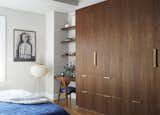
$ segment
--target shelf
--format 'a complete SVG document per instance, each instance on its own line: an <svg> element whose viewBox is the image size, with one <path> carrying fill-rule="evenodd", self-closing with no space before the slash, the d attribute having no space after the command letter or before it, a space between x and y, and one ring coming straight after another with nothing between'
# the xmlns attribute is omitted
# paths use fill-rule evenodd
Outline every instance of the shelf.
<svg viewBox="0 0 160 115"><path fill-rule="evenodd" d="M75 26L68 26L70 27L65 27L60 29L66 31L67 30L71 30L75 29Z"/></svg>
<svg viewBox="0 0 160 115"><path fill-rule="evenodd" d="M75 42L75 39L71 38L68 38L60 42L63 44L68 43Z"/></svg>
<svg viewBox="0 0 160 115"><path fill-rule="evenodd" d="M68 53L60 55L63 57L76 56L76 53L69 54Z"/></svg>

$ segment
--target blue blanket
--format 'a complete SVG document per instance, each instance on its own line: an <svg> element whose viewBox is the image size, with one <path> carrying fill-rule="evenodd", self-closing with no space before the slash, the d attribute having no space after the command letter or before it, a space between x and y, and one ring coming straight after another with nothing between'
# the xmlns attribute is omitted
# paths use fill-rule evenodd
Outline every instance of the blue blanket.
<svg viewBox="0 0 160 115"><path fill-rule="evenodd" d="M65 110L59 106L55 104L49 103L42 104L26 105L17 104L9 103L0 102L0 115L70 115L66 112L65 111Z"/></svg>

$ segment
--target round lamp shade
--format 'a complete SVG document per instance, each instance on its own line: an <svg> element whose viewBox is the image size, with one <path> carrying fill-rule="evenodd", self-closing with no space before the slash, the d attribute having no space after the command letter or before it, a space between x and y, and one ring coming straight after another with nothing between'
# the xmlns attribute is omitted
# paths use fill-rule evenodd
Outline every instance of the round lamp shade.
<svg viewBox="0 0 160 115"><path fill-rule="evenodd" d="M31 69L31 73L34 77L38 78L43 77L48 73L48 70L46 66L41 64L36 64L32 66Z"/></svg>

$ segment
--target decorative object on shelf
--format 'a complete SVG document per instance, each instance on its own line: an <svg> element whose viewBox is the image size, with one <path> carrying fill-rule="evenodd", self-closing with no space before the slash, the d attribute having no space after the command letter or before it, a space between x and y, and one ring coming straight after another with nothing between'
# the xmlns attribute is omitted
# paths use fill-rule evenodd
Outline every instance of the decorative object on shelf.
<svg viewBox="0 0 160 115"><path fill-rule="evenodd" d="M66 43L75 42L75 38L71 38L67 37L65 40L61 41L62 44Z"/></svg>
<svg viewBox="0 0 160 115"><path fill-rule="evenodd" d="M71 56L75 56L76 55L75 51L74 53L66 53L62 55L62 57Z"/></svg>
<svg viewBox="0 0 160 115"><path fill-rule="evenodd" d="M35 61L36 59L36 32L34 31L22 30L18 29L14 29L14 49L13 47L14 51L14 61L18 61L16 62L20 61L22 62L31 61Z"/></svg>
<svg viewBox="0 0 160 115"><path fill-rule="evenodd" d="M70 26L66 27L60 29L66 31L67 30L71 30L75 29L75 26Z"/></svg>
<svg viewBox="0 0 160 115"><path fill-rule="evenodd" d="M48 69L45 65L41 64L36 64L32 66L31 69L31 73L34 77L39 78L46 76L48 72Z"/></svg>
<svg viewBox="0 0 160 115"><path fill-rule="evenodd" d="M60 75L63 76L64 76L64 72L61 72Z"/></svg>
<svg viewBox="0 0 160 115"><path fill-rule="evenodd" d="M76 76L76 72L74 72L72 76L74 79Z"/></svg>
<svg viewBox="0 0 160 115"><path fill-rule="evenodd" d="M65 71L64 72L64 76L73 77L75 72L75 65L71 65L67 64L64 66Z"/></svg>
<svg viewBox="0 0 160 115"><path fill-rule="evenodd" d="M69 27L69 24L65 24L65 28Z"/></svg>

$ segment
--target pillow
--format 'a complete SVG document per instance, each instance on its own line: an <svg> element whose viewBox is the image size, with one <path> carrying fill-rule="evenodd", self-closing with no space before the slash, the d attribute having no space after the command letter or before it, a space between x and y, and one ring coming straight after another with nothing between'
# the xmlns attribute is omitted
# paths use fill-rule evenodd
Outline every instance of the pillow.
<svg viewBox="0 0 160 115"><path fill-rule="evenodd" d="M13 89L15 90L8 90L0 91L0 101L3 102L8 102L22 104L37 104L49 102L48 98L45 97L37 94L34 94L30 92L23 90L19 89L21 90Z"/></svg>
<svg viewBox="0 0 160 115"><path fill-rule="evenodd" d="M10 102L20 104L40 104L49 102L47 98L43 97L28 97L30 98L27 97L25 98L14 98L10 100Z"/></svg>

